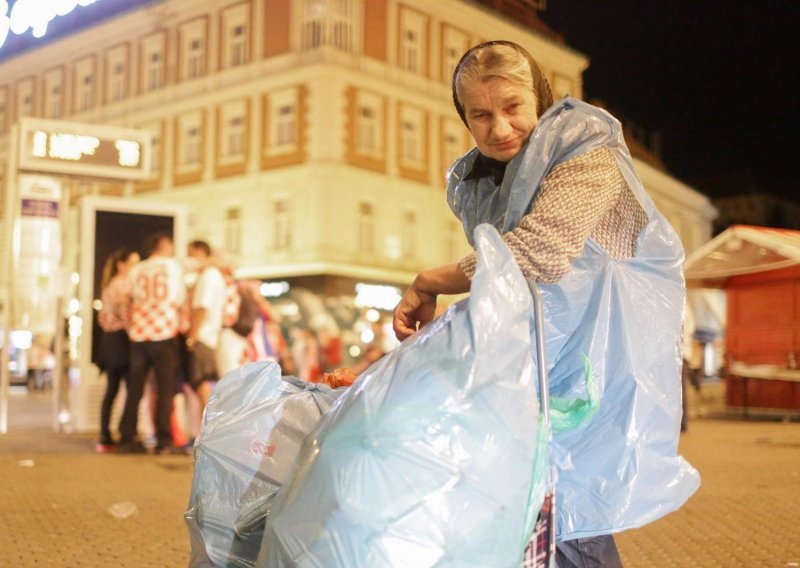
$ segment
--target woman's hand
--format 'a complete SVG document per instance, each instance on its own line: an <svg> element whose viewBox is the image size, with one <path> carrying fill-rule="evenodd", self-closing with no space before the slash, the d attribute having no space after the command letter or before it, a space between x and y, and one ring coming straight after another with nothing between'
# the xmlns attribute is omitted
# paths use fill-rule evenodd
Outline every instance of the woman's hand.
<svg viewBox="0 0 800 568"><path fill-rule="evenodd" d="M421 328L428 324L434 317L436 306L436 295L421 290L416 286L418 279L407 289L394 311L393 328L398 340L403 341L417 331L417 323Z"/></svg>
<svg viewBox="0 0 800 568"><path fill-rule="evenodd" d="M453 263L424 271L418 275L406 291L394 311L393 328L398 339L402 341L417 331L417 325L422 328L433 320L436 309L436 299L439 294L461 294L469 291L470 281L461 269L457 263Z"/></svg>

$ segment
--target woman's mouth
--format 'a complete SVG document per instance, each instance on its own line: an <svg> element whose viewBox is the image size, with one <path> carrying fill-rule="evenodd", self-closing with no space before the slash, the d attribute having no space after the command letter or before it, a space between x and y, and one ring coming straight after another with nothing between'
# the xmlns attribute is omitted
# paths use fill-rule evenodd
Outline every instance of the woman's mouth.
<svg viewBox="0 0 800 568"><path fill-rule="evenodd" d="M497 149L504 150L510 149L516 146L517 142L516 139L512 139L514 140L510 140L496 143L494 145Z"/></svg>

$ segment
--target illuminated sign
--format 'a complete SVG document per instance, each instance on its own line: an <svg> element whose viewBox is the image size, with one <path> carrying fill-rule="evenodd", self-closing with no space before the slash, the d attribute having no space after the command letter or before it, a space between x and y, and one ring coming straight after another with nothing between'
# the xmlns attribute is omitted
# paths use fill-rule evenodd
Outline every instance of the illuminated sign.
<svg viewBox="0 0 800 568"><path fill-rule="evenodd" d="M33 37L40 38L46 34L48 25L54 18L67 15L78 6L88 6L99 0L18 0L11 9L9 14L9 6L7 0L0 0L0 49L5 43L10 31L19 36L31 29Z"/></svg>
<svg viewBox="0 0 800 568"><path fill-rule="evenodd" d="M150 176L150 156L151 136L149 132L91 124L84 124L62 121L22 118L20 122L20 156L19 169L24 170L51 172L83 176L125 179L144 179Z"/></svg>

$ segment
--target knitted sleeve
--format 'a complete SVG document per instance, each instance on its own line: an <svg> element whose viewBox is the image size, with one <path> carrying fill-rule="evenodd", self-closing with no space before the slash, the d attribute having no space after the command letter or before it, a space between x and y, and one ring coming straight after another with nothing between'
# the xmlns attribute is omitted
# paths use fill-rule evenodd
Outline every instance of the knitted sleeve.
<svg viewBox="0 0 800 568"><path fill-rule="evenodd" d="M542 181L532 212L522 218L517 228L503 235L503 240L510 248L525 277L544 283L555 283L568 272L572 263L580 254L586 240L618 204L630 202L620 198L624 190L629 192L613 155L608 148L599 148L575 157L555 167ZM459 266L470 279L475 272L476 257L474 252L460 260Z"/></svg>

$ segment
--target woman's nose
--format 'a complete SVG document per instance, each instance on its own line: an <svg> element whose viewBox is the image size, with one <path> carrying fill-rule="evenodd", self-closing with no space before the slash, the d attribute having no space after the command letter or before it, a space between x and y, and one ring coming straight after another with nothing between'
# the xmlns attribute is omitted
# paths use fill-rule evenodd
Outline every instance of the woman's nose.
<svg viewBox="0 0 800 568"><path fill-rule="evenodd" d="M494 117L492 125L492 133L494 138L502 140L505 137L512 131L509 120L506 117L500 116L498 117Z"/></svg>

